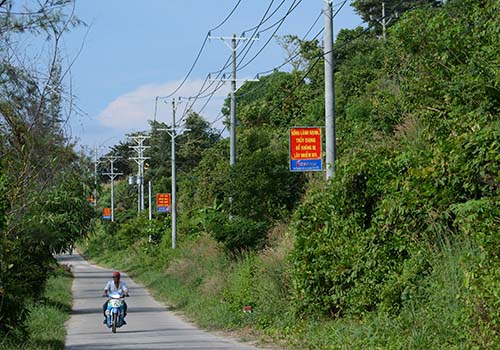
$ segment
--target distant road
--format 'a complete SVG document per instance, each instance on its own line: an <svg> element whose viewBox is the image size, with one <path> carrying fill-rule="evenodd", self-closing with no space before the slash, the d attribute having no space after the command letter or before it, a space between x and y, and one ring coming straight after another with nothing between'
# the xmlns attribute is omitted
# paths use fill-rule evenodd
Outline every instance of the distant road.
<svg viewBox="0 0 500 350"><path fill-rule="evenodd" d="M66 350L107 350L130 349L141 350L160 349L179 350L183 349L198 350L258 350L252 346L241 344L231 340L221 338L207 332L200 330L178 318L164 306L154 300L143 287L135 283L126 275L122 273L122 280L128 285L131 297L127 299L128 308L127 325L118 329L116 334L112 334L110 330L103 324L102 305L105 300L101 296L106 282L111 279L112 271L92 265L87 262L78 255L65 255L58 258L60 262L72 265L74 274L73 289L73 307L71 317L67 324Z"/></svg>

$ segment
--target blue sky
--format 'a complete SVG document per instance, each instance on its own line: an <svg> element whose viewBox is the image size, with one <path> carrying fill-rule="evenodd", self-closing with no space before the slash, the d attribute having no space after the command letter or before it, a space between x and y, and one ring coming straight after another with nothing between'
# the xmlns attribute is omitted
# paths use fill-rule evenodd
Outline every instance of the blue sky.
<svg viewBox="0 0 500 350"><path fill-rule="evenodd" d="M74 58L83 44L83 48L71 69L71 84L78 108L83 112L78 115L73 115L70 123L72 136L82 145L92 146L99 145L110 146L125 138L126 133L148 129L147 119L153 119L155 96L166 96L179 85L193 62L209 29L218 26L236 5L236 0L76 0L76 15L89 26L73 29L65 38L65 47L69 59ZM259 28L265 28L281 19L293 4L299 4L283 23L276 35L294 34L302 38L321 13L323 0L242 0L236 10L225 24L210 34L217 36L232 36L258 24L268 7L272 3L270 14L277 8L276 14ZM192 96L196 94L208 73L219 70L230 55L230 49L220 40L210 40L205 46L199 61L186 83L176 96ZM273 38L262 53L249 65L238 72L238 78L252 78L259 72L271 69L285 61L285 53ZM334 31L344 28L353 28L361 24L361 20L347 3L334 19ZM208 121L213 121L218 114L224 98L229 90L229 82L217 92L202 114ZM245 61L254 55L264 44L274 31L275 27L260 36ZM170 123L171 118L170 104L159 103L158 120ZM315 36L324 24L322 17L316 24L309 37ZM194 105L193 110L198 111L205 100ZM338 8L342 1L334 1L334 7ZM218 122L213 125L220 128L222 123ZM178 110L183 110L186 105L181 105Z"/></svg>

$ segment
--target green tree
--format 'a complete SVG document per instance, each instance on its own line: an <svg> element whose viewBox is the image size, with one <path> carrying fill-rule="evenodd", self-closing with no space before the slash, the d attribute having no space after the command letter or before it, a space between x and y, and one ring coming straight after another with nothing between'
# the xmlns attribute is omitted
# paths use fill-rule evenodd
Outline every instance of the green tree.
<svg viewBox="0 0 500 350"><path fill-rule="evenodd" d="M85 200L86 192L85 188L89 188L89 178L64 131L65 118L62 113L63 94L62 81L64 74L59 54L59 44L65 30L80 22L68 10L69 1L50 0L25 8L21 16L14 10L14 1L3 1L0 16L0 52L4 58L0 64L0 151L2 162L1 198L0 259L0 333L16 334L20 330L27 315L25 298L36 298L43 292L44 284L55 263L54 254L67 249L88 230L94 212ZM26 36L32 36L33 40L47 40L53 49L49 57L37 56L32 69L27 68L33 60L26 53L12 51L11 42L28 42ZM48 70L43 73L39 59L47 58ZM20 55L25 55L23 60L11 59ZM30 62L25 67L22 62Z"/></svg>
<svg viewBox="0 0 500 350"><path fill-rule="evenodd" d="M413 0L409 1L393 0L354 0L351 5L355 8L356 13L360 15L362 19L375 29L376 32L380 34L382 30L383 8L382 10L383 3L385 7L385 18L387 25L393 25L404 13L413 9L427 5L428 6L438 6L443 1L435 0Z"/></svg>

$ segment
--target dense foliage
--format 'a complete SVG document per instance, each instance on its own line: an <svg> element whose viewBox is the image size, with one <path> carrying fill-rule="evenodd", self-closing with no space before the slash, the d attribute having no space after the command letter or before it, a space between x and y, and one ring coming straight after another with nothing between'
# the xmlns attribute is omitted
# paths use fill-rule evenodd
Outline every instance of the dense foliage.
<svg viewBox="0 0 500 350"><path fill-rule="evenodd" d="M2 197L0 201L0 333L17 334L22 331L28 314L27 301L38 297L43 293L45 284L55 264L53 254L66 250L88 231L94 212L85 199L88 180L85 176L85 159L78 158L69 139L65 135L64 124L67 117L63 112L62 66L60 65L58 44L65 29L78 22L70 15L66 15L65 8L69 1L45 1L39 8L27 8L25 15L19 16L12 12L13 2L3 1L0 16L0 53L2 57L0 68L0 150L2 165L0 193ZM54 50L46 59L51 63L46 73L24 65L17 55L21 55L23 36L31 36L37 38L41 37L53 44ZM31 62L26 53L25 62Z"/></svg>
<svg viewBox="0 0 500 350"><path fill-rule="evenodd" d="M500 9L497 1L455 1L440 9L412 11L392 28L387 42L380 51L382 66L360 95L347 97L366 104L363 113L369 120L384 121L385 127L379 128L377 124L365 125L365 140L357 139L339 161L337 174L327 190L319 188L310 191L308 198L295 214L294 224L297 240L294 255L294 295L297 311L320 312L338 317L347 314L362 316L373 309L397 313L402 306L419 296L418 284L432 272L430 260L444 243L457 240L471 239L481 252L474 262L468 261L463 273L472 292L466 299L474 319L473 326L481 330L476 339L484 347L498 337L494 320L498 318L496 291L498 281L493 266L498 266L496 237L499 231L498 202L500 198L499 127L500 95L498 26ZM345 62L339 74L360 61L355 57ZM350 118L349 106L344 117ZM389 117L396 112L397 118Z"/></svg>
<svg viewBox="0 0 500 350"><path fill-rule="evenodd" d="M436 0L385 0L381 1L375 0L355 0L352 4L356 11L366 23L374 27L376 33L382 33L382 23L385 19L386 26L391 25L397 21L401 16L404 13L418 7L429 6L437 6L446 1Z"/></svg>

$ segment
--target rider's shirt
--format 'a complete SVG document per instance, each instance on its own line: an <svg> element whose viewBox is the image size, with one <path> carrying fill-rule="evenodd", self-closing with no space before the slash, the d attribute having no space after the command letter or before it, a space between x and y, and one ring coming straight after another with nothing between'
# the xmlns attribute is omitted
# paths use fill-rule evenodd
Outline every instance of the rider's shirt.
<svg viewBox="0 0 500 350"><path fill-rule="evenodd" d="M123 295L124 294L128 292L128 288L125 283L124 283L120 281L118 286L117 288L113 280L110 280L106 285L104 289L106 291L108 291L108 293L117 292Z"/></svg>

